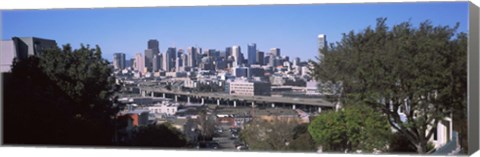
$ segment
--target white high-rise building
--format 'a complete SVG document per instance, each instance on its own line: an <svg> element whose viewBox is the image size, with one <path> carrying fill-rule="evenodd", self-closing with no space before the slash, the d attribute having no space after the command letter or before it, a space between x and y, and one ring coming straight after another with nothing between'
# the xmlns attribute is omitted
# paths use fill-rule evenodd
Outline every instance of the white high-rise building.
<svg viewBox="0 0 480 157"><path fill-rule="evenodd" d="M135 70L139 71L140 73L144 73L145 64L144 59L144 57L142 57L142 53L137 53L135 57Z"/></svg>
<svg viewBox="0 0 480 157"><path fill-rule="evenodd" d="M324 34L319 34L318 36L319 50L322 50L326 45L327 47L327 42L326 35ZM319 53L319 58L320 60L323 59L323 53Z"/></svg>
<svg viewBox="0 0 480 157"><path fill-rule="evenodd" d="M241 54L241 50L240 46L236 45L235 45L233 46L232 47L232 56L234 57L235 61L233 63L233 67L237 67L241 65L242 64L244 59L243 60L243 55Z"/></svg>

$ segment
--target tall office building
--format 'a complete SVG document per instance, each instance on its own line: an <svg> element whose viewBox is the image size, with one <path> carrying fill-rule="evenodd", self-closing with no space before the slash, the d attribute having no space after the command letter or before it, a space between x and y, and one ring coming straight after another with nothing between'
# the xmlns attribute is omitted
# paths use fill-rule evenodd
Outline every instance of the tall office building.
<svg viewBox="0 0 480 157"><path fill-rule="evenodd" d="M145 67L147 70L148 71L152 71L153 65L153 58L155 54L153 49L148 49L146 50L145 51L145 55L144 53L145 61L144 59L145 63Z"/></svg>
<svg viewBox="0 0 480 157"><path fill-rule="evenodd" d="M322 50L326 45L327 47L327 44L326 35L324 34L319 34L318 36L319 50ZM324 55L322 54L324 53L319 53L319 59L322 60Z"/></svg>
<svg viewBox="0 0 480 157"><path fill-rule="evenodd" d="M161 69L162 63L162 55L160 54L156 55L154 55L153 59L153 63L152 72L157 72Z"/></svg>
<svg viewBox="0 0 480 157"><path fill-rule="evenodd" d="M248 44L248 64L251 65L256 64L257 59L255 58L257 58L257 54L255 53L257 53L256 44L254 43L250 44Z"/></svg>
<svg viewBox="0 0 480 157"><path fill-rule="evenodd" d="M273 55L275 54L270 54L269 58L269 62L268 62L270 66L275 67L278 65L276 59L277 56Z"/></svg>
<svg viewBox="0 0 480 157"><path fill-rule="evenodd" d="M179 72L180 70L180 66L181 68L182 61L180 57L176 57L175 66L175 72Z"/></svg>
<svg viewBox="0 0 480 157"><path fill-rule="evenodd" d="M298 58L297 56L293 61L293 67L295 67L299 66L300 60L299 56Z"/></svg>
<svg viewBox="0 0 480 157"><path fill-rule="evenodd" d="M327 44L326 35L324 34L319 34L318 37L319 49L323 49L326 45L327 47Z"/></svg>
<svg viewBox="0 0 480 157"><path fill-rule="evenodd" d="M234 46L232 46L232 56L233 56L235 60L233 64L234 67L236 67L240 66L243 62L244 58L243 60L243 55L241 54L241 50L240 46L236 45Z"/></svg>
<svg viewBox="0 0 480 157"><path fill-rule="evenodd" d="M120 69L120 70L125 68L126 66L126 64L125 53L120 53L121 52L117 53L114 53L113 59L113 63L114 69Z"/></svg>
<svg viewBox="0 0 480 157"><path fill-rule="evenodd" d="M140 71L138 72L144 73L144 69L145 65L144 62L144 58L141 53L137 53L135 57L135 70Z"/></svg>
<svg viewBox="0 0 480 157"><path fill-rule="evenodd" d="M167 50L166 54L165 52L164 62L164 66L163 66L165 71L169 72L172 71L173 68L175 68L175 62L177 57L176 56L176 48L174 47L169 47Z"/></svg>
<svg viewBox="0 0 480 157"><path fill-rule="evenodd" d="M229 55L230 57L232 54L232 47L226 47L225 51L226 57L227 59Z"/></svg>
<svg viewBox="0 0 480 157"><path fill-rule="evenodd" d="M153 54L159 55L160 51L159 50L159 44L158 40L154 39L150 39L148 42L148 46L147 49L151 49L153 50Z"/></svg>
<svg viewBox="0 0 480 157"><path fill-rule="evenodd" d="M271 47L270 52L273 56L276 56L280 57L281 56L280 49L278 48L272 48Z"/></svg>
<svg viewBox="0 0 480 157"><path fill-rule="evenodd" d="M185 68L186 67L188 67L188 58L186 54L182 54L180 57L182 61L182 62L181 66Z"/></svg>
<svg viewBox="0 0 480 157"><path fill-rule="evenodd" d="M264 55L265 57L264 52L260 51L257 51L256 54L256 64L263 65L264 65Z"/></svg>
<svg viewBox="0 0 480 157"><path fill-rule="evenodd" d="M197 63L196 60L197 62L197 48L195 47L190 47L187 49L188 53L188 64L186 64L190 67L196 67Z"/></svg>

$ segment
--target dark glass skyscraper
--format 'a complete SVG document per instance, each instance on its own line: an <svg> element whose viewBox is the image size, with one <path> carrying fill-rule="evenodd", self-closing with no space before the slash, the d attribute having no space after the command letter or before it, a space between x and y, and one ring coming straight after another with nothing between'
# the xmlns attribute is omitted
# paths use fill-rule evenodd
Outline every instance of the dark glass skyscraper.
<svg viewBox="0 0 480 157"><path fill-rule="evenodd" d="M264 55L265 57L264 52L260 51L257 51L256 56L256 64L263 65L265 65L264 60Z"/></svg>
<svg viewBox="0 0 480 157"><path fill-rule="evenodd" d="M254 43L250 44L248 44L248 63L249 65L256 64L257 60L256 57L257 59L257 55L256 44Z"/></svg>
<svg viewBox="0 0 480 157"><path fill-rule="evenodd" d="M154 39L152 39L148 41L148 48L146 49L151 49L153 50L153 54L159 55L157 54L161 53L159 51L159 44L158 40Z"/></svg>

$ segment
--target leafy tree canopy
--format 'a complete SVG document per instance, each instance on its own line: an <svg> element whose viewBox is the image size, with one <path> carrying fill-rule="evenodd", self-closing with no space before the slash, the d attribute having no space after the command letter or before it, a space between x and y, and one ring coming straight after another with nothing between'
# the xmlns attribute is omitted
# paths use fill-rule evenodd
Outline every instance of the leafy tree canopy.
<svg viewBox="0 0 480 157"><path fill-rule="evenodd" d="M5 131L6 143L17 144L56 144L111 145L114 133L113 116L119 111L119 106L115 106L112 95L115 91L113 77L107 61L101 58L101 51L99 47L93 48L82 46L74 51L69 45L65 45L62 49L58 48L44 52L37 56L31 56L27 59L14 61L11 73L5 75Z"/></svg>
<svg viewBox="0 0 480 157"><path fill-rule="evenodd" d="M182 147L186 146L187 142L185 136L177 129L170 124L169 123L165 123L160 125L147 126L138 128L138 130L134 135L132 143L133 146L152 147L165 147L167 148Z"/></svg>
<svg viewBox="0 0 480 157"><path fill-rule="evenodd" d="M391 135L391 129L384 115L365 105L356 105L354 106L349 106L337 112L333 111L328 111L319 115L309 125L308 130L317 144L322 146L323 151L332 152L354 152L358 150L365 152L372 152L375 150L385 151Z"/></svg>
<svg viewBox="0 0 480 157"><path fill-rule="evenodd" d="M336 100L346 105L351 104L364 103L380 110L388 116L388 122L414 144L418 153L425 153L428 140L432 137L434 130L428 128L433 128L444 118L453 114L454 124L464 127L457 127L461 136L466 138L466 121L467 71L466 61L467 37L466 33L456 33L459 23L453 27L447 26L433 26L430 21L421 22L415 29L410 22L405 22L395 25L391 28L387 27L385 18L379 18L375 28L369 27L358 33L352 31L347 34L343 34L342 40L321 50L321 54L317 62L311 61L313 65L313 76L327 86L336 97Z"/></svg>

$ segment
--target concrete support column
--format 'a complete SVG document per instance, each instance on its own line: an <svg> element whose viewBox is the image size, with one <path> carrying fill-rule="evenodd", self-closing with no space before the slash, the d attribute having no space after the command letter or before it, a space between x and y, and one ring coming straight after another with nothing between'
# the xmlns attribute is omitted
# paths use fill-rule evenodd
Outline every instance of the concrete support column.
<svg viewBox="0 0 480 157"><path fill-rule="evenodd" d="M166 94L164 92L162 97L165 98L166 98Z"/></svg>
<svg viewBox="0 0 480 157"><path fill-rule="evenodd" d="M190 103L190 97L188 95L187 99L187 103Z"/></svg>
<svg viewBox="0 0 480 157"><path fill-rule="evenodd" d="M217 99L217 106L220 105L220 99Z"/></svg>
<svg viewBox="0 0 480 157"><path fill-rule="evenodd" d="M205 100L203 99L205 98L201 98L201 104L203 105Z"/></svg>
<svg viewBox="0 0 480 157"><path fill-rule="evenodd" d="M318 112L321 113L322 109L321 107L318 107Z"/></svg>
<svg viewBox="0 0 480 157"><path fill-rule="evenodd" d="M273 103L271 104L272 108L275 108L275 104Z"/></svg>
<svg viewBox="0 0 480 157"><path fill-rule="evenodd" d="M142 96L145 97L146 95L146 91L142 91Z"/></svg>
<svg viewBox="0 0 480 157"><path fill-rule="evenodd" d="M233 101L233 107L236 107L236 101Z"/></svg>
<svg viewBox="0 0 480 157"><path fill-rule="evenodd" d="M296 105L294 105L296 104L292 105L292 109L295 110L296 109Z"/></svg>
<svg viewBox="0 0 480 157"><path fill-rule="evenodd" d="M174 97L175 102L179 101L178 100L178 96L176 94Z"/></svg>
<svg viewBox="0 0 480 157"><path fill-rule="evenodd" d="M154 97L154 92L151 92L151 97Z"/></svg>
<svg viewBox="0 0 480 157"><path fill-rule="evenodd" d="M251 107L254 108L255 106L255 102L252 102L252 103Z"/></svg>

